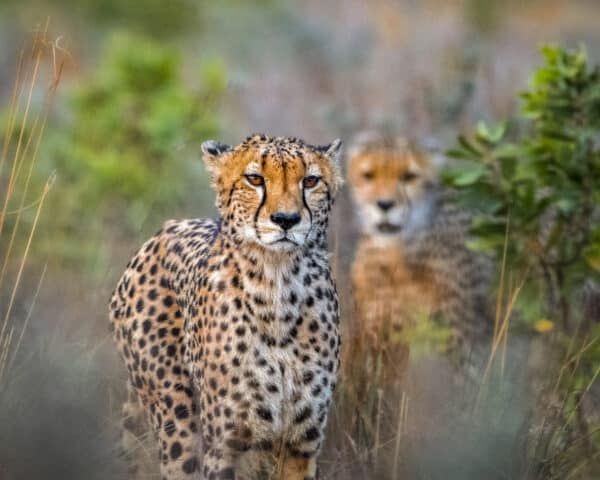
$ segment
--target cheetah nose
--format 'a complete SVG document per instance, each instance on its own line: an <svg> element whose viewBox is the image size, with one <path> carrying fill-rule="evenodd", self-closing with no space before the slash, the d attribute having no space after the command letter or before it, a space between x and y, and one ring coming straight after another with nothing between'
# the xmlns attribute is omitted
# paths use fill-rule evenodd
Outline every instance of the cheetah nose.
<svg viewBox="0 0 600 480"><path fill-rule="evenodd" d="M377 201L377 205L383 212L387 211L393 207L395 202L392 200L379 200Z"/></svg>
<svg viewBox="0 0 600 480"><path fill-rule="evenodd" d="M288 230L298 223L299 223L301 219L301 215L298 213L288 213L278 212L271 215L270 218L272 222L280 226L284 230Z"/></svg>

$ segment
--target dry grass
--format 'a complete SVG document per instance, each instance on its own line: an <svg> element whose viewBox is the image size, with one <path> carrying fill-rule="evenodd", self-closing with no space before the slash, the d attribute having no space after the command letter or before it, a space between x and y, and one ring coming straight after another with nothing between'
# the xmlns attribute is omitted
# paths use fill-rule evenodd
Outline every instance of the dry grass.
<svg viewBox="0 0 600 480"><path fill-rule="evenodd" d="M589 381L577 391L574 381L583 355L600 340L596 337L579 342L576 334L571 340L565 359L559 364L552 336L538 337L549 353L543 370L531 370L527 363L532 339L517 335L508 340L518 298L529 275L533 274L530 268L516 280L507 269L505 260L510 231L507 227L504 254L499 270L500 280L495 301L493 337L483 341L489 344L487 357L478 359L476 379L461 366L447 368L451 363L447 358L435 363L434 370L424 370L418 365L425 359L412 357L393 382L383 373L398 366L389 346L384 350L375 351L369 348L356 318L351 319L346 338L342 375L330 421L328 440L322 460L324 479L361 479L440 478L466 480L483 478L519 480L580 479L594 478L600 456L594 449L586 456L586 443L600 431L596 426L563 445L566 431L573 423L585 398L600 375L600 365L594 370ZM423 406L422 384L434 383L428 394L440 397L432 408ZM458 382L454 388L440 381L448 374ZM541 387L550 380L550 391ZM354 310L351 305L345 308L353 316ZM519 350L524 342L525 353ZM407 346L396 344L397 349Z"/></svg>
<svg viewBox="0 0 600 480"><path fill-rule="evenodd" d="M3 381L21 343L43 280L46 268L40 273L38 285L29 308L29 312L22 325L15 321L12 315L16 297L21 283L36 230L45 201L53 185L55 176L50 174L37 199L28 205L32 177L49 114L52 107L64 64L64 56L56 43L47 39L49 20L43 25L37 29L29 47L25 46L20 52L12 94L8 108L8 118L0 160L0 180L4 167L10 169L7 178L1 185L4 190L0 215L0 243L3 247L0 275L0 291L5 284L9 293L7 307L0 313L2 320L0 331L0 389L2 389ZM33 94L41 85L45 86L43 107L34 113ZM28 209L36 207L32 222L25 233L21 233L23 216ZM52 58L52 64L46 73L42 72L45 58ZM17 239L26 238L23 251L18 251ZM11 265L17 264L16 272L12 274Z"/></svg>
<svg viewBox="0 0 600 480"><path fill-rule="evenodd" d="M474 478L541 479L536 469L539 458L549 463L561 461L565 453L558 444L600 372L600 365L573 405L568 401L573 394L573 383L582 355L598 342L598 338L591 338L578 345L574 337L545 397L558 400L550 404L535 397L523 408L518 394L498 402L495 396L516 381L510 367L512 338L508 342L513 310L525 278L514 281L506 271L506 248L500 271L500 286L496 300L494 331L489 353L474 395L459 387L435 405L441 412L429 410L422 405L416 382L441 382L431 389L434 393L446 392L445 376L458 373L450 369L440 370L447 362L438 359L431 370L418 370L416 379L402 373L409 368L395 357L372 353L363 345L350 343L355 367L341 382L336 403L330 416L328 445L320 460L323 479L447 478L465 480ZM31 192L31 178L63 68L63 53L56 43L47 40L47 23L36 32L31 45L23 49L19 57L0 160L0 180L7 169L6 182L0 184L2 200L0 215L0 288L6 284L8 304L0 310L0 393L3 389L27 330L46 271L45 265L41 270L24 319L18 322L14 315L15 300L19 295L24 272L32 267L28 262L39 219L55 178L50 176L40 192ZM511 469L501 460L494 464L497 445L503 438L502 422L507 418L506 413L497 409L499 404L502 409L528 410L514 422L519 424L508 440L514 457L507 459L518 463L516 449L524 446L528 457L524 468ZM86 344L65 353L66 361L78 364L103 365ZM574 462L563 479L583 478L600 456L597 452ZM443 466L449 465L452 471L443 476L428 475L426 461L439 453ZM531 404L540 412L541 425L537 436L532 439L529 430L533 420L528 411ZM45 84L45 98L42 110L34 113L33 92ZM586 436L579 436L568 447L575 450L586 442ZM53 59L45 79L42 65L46 58ZM396 373L398 382L388 383L390 370ZM148 439L140 438L140 449L146 451ZM491 438L489 447L479 445L486 436ZM24 214L34 209L32 219L27 223ZM431 449L431 456L424 456L419 449ZM335 237L335 252L340 250L340 241ZM73 379L82 372L77 370L69 374ZM586 433L588 437L597 434L597 428ZM154 454L146 452L149 459L154 462ZM17 240L21 238L26 239L21 246Z"/></svg>

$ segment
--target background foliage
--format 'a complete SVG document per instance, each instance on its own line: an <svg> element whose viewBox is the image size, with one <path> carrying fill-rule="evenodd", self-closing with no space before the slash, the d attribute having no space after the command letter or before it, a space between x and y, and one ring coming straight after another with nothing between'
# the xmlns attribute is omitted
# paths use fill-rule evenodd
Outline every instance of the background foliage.
<svg viewBox="0 0 600 480"><path fill-rule="evenodd" d="M598 135L597 64L600 44L600 11L592 0L395 1L389 0L226 1L6 0L0 3L0 132L5 132L20 48L39 24L51 18L48 39L67 59L24 203L20 225L0 288L0 323L13 290L10 280L18 271L44 183L54 172L57 178L46 199L11 312L11 323L26 332L8 376L0 378L0 478L123 478L123 467L114 450L124 373L107 332L106 302L123 267L139 244L168 218L212 215L214 202L199 157L200 141L213 136L232 144L254 131L300 136L317 144L351 136L362 128L387 127L444 149L480 120L486 122L460 140L448 179L468 205L478 208L473 246L495 255L502 314L514 287L526 278L500 349L500 373L487 376L491 394L483 395L476 415L464 386L456 383L444 348L449 333L429 321L406 333L412 351L399 398L381 396L377 384L368 384L375 412L379 398L391 414L368 419L382 425L381 449L374 452L333 409L328 441L319 467L327 479L382 478L393 462L401 478L500 479L598 478L596 431L600 393L597 382L599 310L587 287L598 275ZM351 319L354 310L347 278L357 234L349 199L342 194L334 213L332 238L344 318ZM537 45L550 41L569 48L585 42L589 53L551 48L519 108L518 94L538 64ZM0 261L4 262L22 192L17 191L0 238ZM46 86L38 82L32 92L31 113L42 112ZM52 72L57 63L51 53L42 59L40 72ZM8 171L0 170L0 198L7 187ZM22 59L30 72L34 62L28 51ZM23 126L26 139L33 128L31 120ZM501 268L505 243L508 248L505 269ZM11 154L19 139L13 134Z"/></svg>
<svg viewBox="0 0 600 480"><path fill-rule="evenodd" d="M600 199L600 150L598 133L600 128L600 69L596 66L590 67L584 50L568 51L548 46L543 49L545 65L537 69L531 81L531 88L522 94L523 104L520 131L511 142L507 137L506 123L492 128L480 123L474 133L467 137L461 135L458 147L450 151L451 156L465 160L462 165L448 170L445 175L447 183L461 192L460 198L465 205L478 212L474 219L472 247L494 253L497 260L501 260L507 245L507 268L516 275L526 275L529 290L543 291L547 299L546 311L566 329L573 328L569 323L568 312L562 311L560 303L582 289L585 282L599 279L600 269L600 227L598 223Z"/></svg>
<svg viewBox="0 0 600 480"><path fill-rule="evenodd" d="M42 245L43 253L51 253L55 262L96 262L110 241L103 230L106 224L119 223L122 235L134 237L150 228L157 229L172 210L212 202L199 158L198 145L200 139L218 136L220 125L217 109L226 84L224 65L218 60L205 60L193 68L188 81L183 78L182 60L175 49L143 37L116 33L109 40L97 66L66 92L63 107L47 133L43 158L37 172L42 182L51 170L58 172L58 195L52 196L49 207L54 213L43 221L42 227L52 231L51 243Z"/></svg>
<svg viewBox="0 0 600 480"><path fill-rule="evenodd" d="M595 383L600 364L600 350L597 345L600 317L597 308L591 306L599 299L600 255L600 67L590 65L584 49L564 50L555 45L542 48L545 64L537 69L531 80L531 88L522 94L522 114L520 129L509 139L506 124L490 128L481 122L472 135L459 137L459 145L449 153L463 161L461 165L448 170L444 176L448 184L458 190L460 199L466 207L476 212L473 222L473 247L489 252L500 262L505 258L505 270L516 276L523 288L515 308L520 317L519 325L546 331L556 325L556 331L551 343L561 358L568 358L577 351L577 364L565 363L567 375L557 380L554 393L560 391L563 401L553 413L562 425L536 453L545 459L543 470L549 478L560 478L568 473L555 463L546 461L550 455L561 457L575 437L584 444L588 454L593 455L600 445L594 408L587 419L582 398ZM570 435L565 431L566 426L580 434Z"/></svg>

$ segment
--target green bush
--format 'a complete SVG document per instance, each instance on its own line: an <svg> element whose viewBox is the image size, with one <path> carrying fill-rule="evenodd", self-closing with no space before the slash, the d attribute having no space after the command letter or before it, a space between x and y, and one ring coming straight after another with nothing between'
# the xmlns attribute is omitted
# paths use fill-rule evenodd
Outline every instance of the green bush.
<svg viewBox="0 0 600 480"><path fill-rule="evenodd" d="M526 328L537 327L538 331L554 330L554 334L547 337L545 373L551 388L541 397L547 407L538 407L543 419L540 437L532 442L540 478L566 478L593 467L590 456L600 448L596 409L589 409L586 397L597 378L600 361L598 310L600 266L600 105L600 68L588 66L585 50L566 51L556 47L544 47L545 64L536 71L529 90L522 94L523 102L521 129L509 141L506 126L489 127L480 123L474 133L459 138L459 145L449 153L463 162L444 173L445 181L458 191L458 198L474 211L472 247L492 253L500 264L506 250L506 275L524 283L517 302L515 321Z"/></svg>
<svg viewBox="0 0 600 480"><path fill-rule="evenodd" d="M194 88L188 88L182 77L182 62L176 51L161 44L137 37L118 35L111 38L99 66L83 78L67 95L67 109L49 134L51 147L43 165L47 171L56 170L58 178L56 191L51 198L52 215L48 217L45 226L52 231L52 256L80 261L82 257L95 262L108 232L130 236L158 228L165 216L174 215L188 205L201 203L205 213L213 203L205 196L207 181L200 167L199 146L203 139L217 135L219 126L216 110L226 82L223 66L217 61L205 61L192 76Z"/></svg>
<svg viewBox="0 0 600 480"><path fill-rule="evenodd" d="M561 311L560 302L573 297L588 279L597 279L600 272L600 226L597 219L600 214L600 148L597 143L600 124L600 72L598 67L589 67L584 49L571 52L554 47L544 47L543 54L546 62L533 76L530 90L522 94L524 130L511 141L507 140L506 124L494 127L479 124L474 134L459 137L459 145L449 153L463 162L444 173L447 183L458 190L463 203L478 212L474 219L472 247L494 253L498 259L502 257L508 228L507 270L521 276L528 272L521 305L532 321L544 313L549 314L566 328L571 328L568 312ZM547 311L531 311L531 297L526 292L536 296L541 293L547 299L546 303L535 302Z"/></svg>

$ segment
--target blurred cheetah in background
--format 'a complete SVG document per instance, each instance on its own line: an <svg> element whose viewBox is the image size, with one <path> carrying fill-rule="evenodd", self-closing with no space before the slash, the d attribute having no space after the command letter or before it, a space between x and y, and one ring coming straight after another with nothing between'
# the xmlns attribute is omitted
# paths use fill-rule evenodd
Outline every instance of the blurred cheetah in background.
<svg viewBox="0 0 600 480"><path fill-rule="evenodd" d="M489 269L484 259L467 248L465 244L471 218L449 202L448 193L438 183L435 169L429 156L403 139L372 133L365 133L357 137L349 152L349 182L362 234L357 247L351 273L354 299L361 327L376 343L425 317L438 314L455 329L458 338L467 343L486 334L489 327L487 293Z"/></svg>

